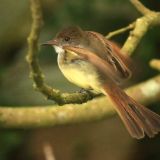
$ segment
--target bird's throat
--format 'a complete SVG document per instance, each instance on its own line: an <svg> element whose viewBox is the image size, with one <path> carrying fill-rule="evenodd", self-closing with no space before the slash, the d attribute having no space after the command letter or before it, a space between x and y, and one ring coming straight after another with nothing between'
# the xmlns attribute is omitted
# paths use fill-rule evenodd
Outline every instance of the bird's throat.
<svg viewBox="0 0 160 160"><path fill-rule="evenodd" d="M64 53L66 51L60 46L54 46L55 50L58 54Z"/></svg>

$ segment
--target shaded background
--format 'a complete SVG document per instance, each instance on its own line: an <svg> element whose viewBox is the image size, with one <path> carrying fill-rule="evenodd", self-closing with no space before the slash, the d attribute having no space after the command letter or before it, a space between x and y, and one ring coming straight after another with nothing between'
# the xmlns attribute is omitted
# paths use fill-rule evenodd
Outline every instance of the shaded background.
<svg viewBox="0 0 160 160"><path fill-rule="evenodd" d="M153 139L146 138L140 141L132 139L128 134L118 116L102 121L84 124L80 124L33 130L0 130L0 160L8 160L12 159L17 160L23 159L24 160L46 160L46 151L49 147L57 160L101 160L105 159L116 160L160 160L160 135ZM28 66L25 60L27 49L26 38L30 32L31 18L29 4L28 0L22 0L17 2L8 0L0 0L1 3L0 8L0 105L10 106L43 105L55 104L53 101L46 101L40 93L33 90L32 85L32 81L28 78L29 72ZM138 17L141 16L131 4L126 0L69 0L43 0L42 5L44 17L44 24L39 42L43 42L52 38L61 28L72 25L78 25L87 30L93 30L101 33L105 35L109 32L127 25L133 21ZM154 27L148 32L142 40L133 56L134 61L140 73L129 83L132 84L142 81L157 74L158 72L148 67L148 62L153 58L160 58L160 27ZM64 91L73 91L78 88L71 84L64 79L57 67L56 60L56 55L53 49L49 47L45 47L39 52L40 63L45 74L47 83ZM143 0L142 2L151 9L160 11L160 2L157 0ZM129 33L126 33L115 37L112 39L122 45ZM151 108L160 113L160 109L158 110L158 104L153 104Z"/></svg>

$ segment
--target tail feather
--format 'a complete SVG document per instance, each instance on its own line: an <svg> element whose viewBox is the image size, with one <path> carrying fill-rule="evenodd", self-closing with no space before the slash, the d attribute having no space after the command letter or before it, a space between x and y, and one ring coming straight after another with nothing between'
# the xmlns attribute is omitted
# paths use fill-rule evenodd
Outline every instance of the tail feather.
<svg viewBox="0 0 160 160"><path fill-rule="evenodd" d="M144 136L144 132L142 128L133 117L134 116L130 116L132 115L128 113L125 108L123 108L117 112L119 113L119 114L127 129L132 137L137 138L143 138Z"/></svg>
<svg viewBox="0 0 160 160"><path fill-rule="evenodd" d="M153 129L156 135L160 130L160 116L157 114L148 109L143 106L142 105L142 109L144 113L149 120L150 124Z"/></svg>
<svg viewBox="0 0 160 160"><path fill-rule="evenodd" d="M126 94L126 93L117 86L115 84L111 84L110 86L107 85L106 87L104 84L103 88L106 94L110 97L112 101L115 105L116 109L125 125L131 136L138 139L142 138L146 135L145 134L149 137L154 137L160 130L160 116L137 102Z"/></svg>

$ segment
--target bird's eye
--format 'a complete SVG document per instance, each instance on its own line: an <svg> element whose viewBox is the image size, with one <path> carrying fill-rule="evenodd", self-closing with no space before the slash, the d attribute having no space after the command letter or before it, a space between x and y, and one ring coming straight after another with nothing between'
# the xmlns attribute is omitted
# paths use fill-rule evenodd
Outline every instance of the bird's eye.
<svg viewBox="0 0 160 160"><path fill-rule="evenodd" d="M70 37L65 37L64 39L65 41L69 41L70 39Z"/></svg>

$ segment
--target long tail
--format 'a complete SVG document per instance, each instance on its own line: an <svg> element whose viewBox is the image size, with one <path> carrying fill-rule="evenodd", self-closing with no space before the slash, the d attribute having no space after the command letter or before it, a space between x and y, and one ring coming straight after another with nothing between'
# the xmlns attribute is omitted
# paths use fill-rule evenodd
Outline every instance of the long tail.
<svg viewBox="0 0 160 160"><path fill-rule="evenodd" d="M110 84L112 85L104 85L103 88L106 94L109 95L109 96L114 104L116 109L125 125L131 136L138 139L142 138L146 135L145 134L149 136L150 137L154 137L160 130L160 116L142 105L138 103L133 99L130 97L122 90L115 84Z"/></svg>

